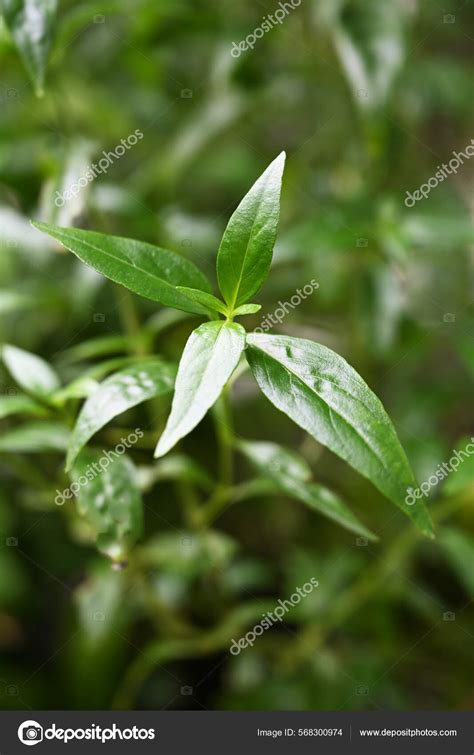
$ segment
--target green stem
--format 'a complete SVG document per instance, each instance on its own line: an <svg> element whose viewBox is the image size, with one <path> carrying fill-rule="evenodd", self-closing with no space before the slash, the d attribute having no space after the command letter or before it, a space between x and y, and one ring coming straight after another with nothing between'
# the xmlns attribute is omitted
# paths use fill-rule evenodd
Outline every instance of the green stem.
<svg viewBox="0 0 474 755"><path fill-rule="evenodd" d="M249 498L271 494L275 491L270 482L267 486L264 480L258 479L250 479L232 487L224 489L220 488L211 496L201 510L201 522L202 526L210 526L225 508Z"/></svg>
<svg viewBox="0 0 474 755"><path fill-rule="evenodd" d="M230 399L230 386L226 385L219 399L213 407L213 415L218 447L218 483L213 494L199 513L199 521L201 528L206 528L229 502L233 495L234 459L234 435Z"/></svg>
<svg viewBox="0 0 474 755"><path fill-rule="evenodd" d="M127 670L125 677L112 702L112 709L127 710L133 709L136 697L140 689L154 668L167 662L186 658L206 656L224 649L228 649L233 638L239 637L249 623L254 621L261 616L262 606L261 600L254 603L245 604L224 618L222 622L204 632L200 632L189 638L160 641L153 641L148 644Z"/></svg>
<svg viewBox="0 0 474 755"><path fill-rule="evenodd" d="M122 324L124 330L129 339L129 351L131 355L141 357L146 355L146 349L133 295L127 289L115 287L115 293L119 314Z"/></svg>
<svg viewBox="0 0 474 755"><path fill-rule="evenodd" d="M198 530L202 522L202 513L197 494L193 486L188 482L180 481L175 484L179 494L185 525L192 530Z"/></svg>
<svg viewBox="0 0 474 755"><path fill-rule="evenodd" d="M220 486L224 489L228 488L232 485L234 468L233 461L234 434L231 408L230 403L230 391L229 386L225 386L219 400L216 404L214 413L216 433L218 442L219 454L219 478Z"/></svg>
<svg viewBox="0 0 474 755"><path fill-rule="evenodd" d="M207 501L201 512L201 527L205 528L212 524L224 508L232 503L234 488L224 488L218 487L214 494Z"/></svg>

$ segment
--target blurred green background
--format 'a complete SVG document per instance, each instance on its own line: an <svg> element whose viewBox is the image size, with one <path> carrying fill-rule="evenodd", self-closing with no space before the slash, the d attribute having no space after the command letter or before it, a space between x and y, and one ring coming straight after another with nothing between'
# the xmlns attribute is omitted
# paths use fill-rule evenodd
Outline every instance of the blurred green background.
<svg viewBox="0 0 474 755"><path fill-rule="evenodd" d="M322 342L345 356L385 402L420 482L474 435L473 382L474 375L472 189L473 159L409 209L403 201L472 139L472 3L378 0L305 0L237 59L230 51L279 7L276 3L160 0L153 2L76 2L60 0L43 98L36 96L6 27L0 27L0 339L44 356L69 382L101 362L137 353L137 331L155 351L177 360L196 317L169 318L162 309L137 297L124 301L121 292L29 226L29 217L151 241L188 257L213 278L216 247L233 208L266 166L283 148L288 151L279 235L271 275L257 298L263 311L247 320L250 328L314 278L320 286L273 330ZM135 556L143 568L114 571L88 541L73 505L55 507L54 491L65 486L63 455L26 444L14 433L30 420L15 416L0 420L0 703L3 708L336 709L418 708L460 709L473 708L474 462L470 459L431 491L428 503L436 523L437 541L428 541L366 481L300 431L262 397L246 373L232 392L237 433L301 449L318 480L338 491L380 540L369 544L288 497L270 495L241 501L224 512L209 533L187 533L181 511L195 476L185 462L185 483L172 470L144 481L146 532ZM229 655L228 643L313 575L321 586L278 625L237 657ZM58 209L53 197L137 128L145 137L70 202ZM217 468L213 422L208 416L180 448L213 478ZM114 423L116 429L147 425L146 411L140 408ZM131 453L145 478L152 464L152 446ZM15 395L17 387L2 367L0 395ZM239 457L236 480L248 479L250 470ZM113 426L102 433L99 442L113 444ZM189 624L200 631L198 640L186 638Z"/></svg>

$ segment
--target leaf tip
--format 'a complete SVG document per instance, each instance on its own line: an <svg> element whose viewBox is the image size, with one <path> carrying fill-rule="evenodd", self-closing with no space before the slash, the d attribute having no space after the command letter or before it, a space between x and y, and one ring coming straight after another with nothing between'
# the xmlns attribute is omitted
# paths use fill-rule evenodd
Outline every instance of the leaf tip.
<svg viewBox="0 0 474 755"><path fill-rule="evenodd" d="M170 450L174 444L170 444L169 439L165 436L167 436L167 429L165 428L157 443L154 453L154 458L160 458L166 454Z"/></svg>
<svg viewBox="0 0 474 755"><path fill-rule="evenodd" d="M46 224L40 221L35 221L37 220L30 219L30 225L36 229L42 232L46 232Z"/></svg>
<svg viewBox="0 0 474 755"><path fill-rule="evenodd" d="M278 168L283 173L285 163L286 159L286 152L284 149L274 160L272 164L273 168Z"/></svg>
<svg viewBox="0 0 474 755"><path fill-rule="evenodd" d="M423 536L430 540L435 540L436 536L432 519L426 507L423 512L423 516L421 521L414 520L414 522Z"/></svg>
<svg viewBox="0 0 474 755"><path fill-rule="evenodd" d="M153 457L156 459L160 458L166 453L166 449L164 452L161 445L160 446L160 442L159 441L155 449Z"/></svg>

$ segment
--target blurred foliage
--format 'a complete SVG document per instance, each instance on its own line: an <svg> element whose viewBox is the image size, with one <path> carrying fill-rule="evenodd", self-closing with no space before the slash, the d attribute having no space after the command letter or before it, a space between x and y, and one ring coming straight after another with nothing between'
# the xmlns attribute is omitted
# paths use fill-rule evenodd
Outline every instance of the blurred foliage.
<svg viewBox="0 0 474 755"><path fill-rule="evenodd" d="M71 415L103 378L144 353L157 352L173 362L197 319L131 298L29 226L29 218L99 230L164 245L192 260L212 279L216 246L234 205L277 153L289 151L280 229L272 275L258 301L262 312L248 317L249 329L313 278L320 286L274 330L321 341L345 356L384 401L421 482L473 436L474 318L473 313L472 160L409 210L403 200L471 141L472 79L469 60L473 14L468 2L422 3L415 0L306 0L238 59L230 55L232 42L242 40L277 6L267 2L219 3L215 0L138 2L61 0L34 71L7 14L0 30L0 340L40 355L59 373ZM472 708L474 503L474 469L471 459L432 489L428 500L437 530L437 541L427 542L370 485L272 409L243 374L232 395L237 434L301 450L316 482L330 486L380 539L374 543L345 530L258 478L248 487L247 459L237 456L234 503L205 532L192 527L196 496L212 491L219 455L210 416L182 444L179 454L152 465L152 451L170 401L161 397L151 413L138 406L99 433L98 443L112 448L127 428L144 427L145 437L131 453L145 504L144 535L125 570L116 571L93 549L89 532L71 502L57 508L53 496L68 484L62 459L68 431L55 406L25 394L2 365L0 376L0 652L0 697L3 708L68 708L81 707L314 709L337 708ZM229 654L229 644L314 575L320 587L236 658ZM62 208L53 197L138 127L145 137ZM34 93L43 87L42 56L50 45L43 98Z"/></svg>

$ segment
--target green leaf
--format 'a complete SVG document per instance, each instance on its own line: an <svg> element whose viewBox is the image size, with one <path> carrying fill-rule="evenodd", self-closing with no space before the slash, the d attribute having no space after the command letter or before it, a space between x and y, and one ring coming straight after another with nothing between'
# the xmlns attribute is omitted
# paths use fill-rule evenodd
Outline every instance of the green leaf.
<svg viewBox="0 0 474 755"><path fill-rule="evenodd" d="M178 286L177 289L191 300L199 303L212 312L215 311L219 312L225 315L227 314L227 308L225 304L215 296L204 291L199 290L182 286Z"/></svg>
<svg viewBox="0 0 474 755"><path fill-rule="evenodd" d="M251 303L245 304L238 307L233 312L233 316L243 315L250 314L254 314L261 310L262 306L257 304Z"/></svg>
<svg viewBox="0 0 474 755"><path fill-rule="evenodd" d="M186 345L180 361L171 411L167 424L155 450L155 457L163 456L183 437L189 433L202 419L210 407L214 404L238 363L245 344L245 331L239 324L220 322L205 323L192 333Z"/></svg>
<svg viewBox="0 0 474 755"><path fill-rule="evenodd" d="M100 387L85 403L79 415L71 437L67 458L67 469L69 470L75 459L88 440L112 419L127 410L151 398L169 393L173 390L175 371L174 366L159 359L153 359L136 363L119 372L112 375L103 382Z"/></svg>
<svg viewBox="0 0 474 755"><path fill-rule="evenodd" d="M296 453L278 445L272 442L260 441L244 441L238 440L237 445L238 449L246 456L263 475L279 483L284 483L289 480L306 483L310 481L312 477L311 469L304 459Z"/></svg>
<svg viewBox="0 0 474 755"><path fill-rule="evenodd" d="M309 507L332 520L348 530L375 542L378 539L376 535L363 525L344 502L332 491L323 485L316 483L311 483L305 486L300 483L295 483L292 492L290 484L286 489L286 492L304 503Z"/></svg>
<svg viewBox="0 0 474 755"><path fill-rule="evenodd" d="M263 476L273 481L278 491L298 500L349 530L373 540L378 539L357 518L342 500L330 490L324 486L310 481L312 476L311 471L305 460L295 453L271 442L257 442L239 441L238 447Z"/></svg>
<svg viewBox="0 0 474 755"><path fill-rule="evenodd" d="M415 522L425 535L433 536L432 524L428 513L420 499L412 506L405 502L409 487L416 487L413 475L394 428L381 403L354 369L341 357L326 347L307 340L253 333L247 336L247 357L254 375L262 391L272 403L317 440L338 455L369 480Z"/></svg>
<svg viewBox="0 0 474 755"><path fill-rule="evenodd" d="M83 371L81 375L77 379L78 381L90 379L99 381L106 377L109 374L119 369L123 369L127 366L136 363L137 358L129 356L121 356L97 363ZM65 391L68 387L67 385Z"/></svg>
<svg viewBox="0 0 474 755"><path fill-rule="evenodd" d="M11 396L0 396L0 419L2 419L15 414L28 414L38 416L44 416L47 412L44 406L37 403L29 397L24 395L13 395Z"/></svg>
<svg viewBox="0 0 474 755"><path fill-rule="evenodd" d="M191 302L189 298L177 290L178 285L210 291L210 286L205 277L192 262L172 252L147 243L100 233L73 228L62 228L38 222L32 222L34 227L56 239L85 263L100 273L142 296L170 307L198 314L207 314L207 309L196 302Z"/></svg>
<svg viewBox="0 0 474 755"><path fill-rule="evenodd" d="M129 549L142 534L143 522L143 506L140 493L135 479L136 471L132 462L127 456L119 456L113 459L105 469L97 471L98 462L106 458L98 452L84 451L73 465L71 476L78 489L71 488L73 492L77 492L77 505L79 513L85 518L96 538L98 549L114 561L122 561L127 555Z"/></svg>
<svg viewBox="0 0 474 755"><path fill-rule="evenodd" d="M52 404L57 407L62 407L68 400L75 399L81 399L90 397L97 391L101 384L86 374L84 374L73 381L53 395L51 399Z"/></svg>
<svg viewBox="0 0 474 755"><path fill-rule="evenodd" d="M60 382L58 377L54 370L42 359L36 355L11 345L5 345L2 350L2 358L7 368L12 376L21 387L28 392L40 398L46 398L60 386Z"/></svg>
<svg viewBox="0 0 474 755"><path fill-rule="evenodd" d="M0 452L17 453L65 452L68 444L69 436L69 430L59 423L41 422L32 422L23 425L1 435L0 440Z"/></svg>
<svg viewBox="0 0 474 755"><path fill-rule="evenodd" d="M62 388L51 395L48 399L52 406L62 408L67 401L71 400L88 398L94 394L100 387L100 381L104 379L107 375L119 369L124 369L128 364L132 365L137 363L137 357L123 356L113 359L104 361L96 364L83 371L81 375Z"/></svg>
<svg viewBox="0 0 474 755"><path fill-rule="evenodd" d="M271 263L279 216L281 183L286 153L282 152L268 167L241 202L231 218L222 239L217 258L217 271L219 286L225 300L232 309L247 301L259 290L268 273Z"/></svg>
<svg viewBox="0 0 474 755"><path fill-rule="evenodd" d="M57 0L0 0L0 8L3 13L4 19L26 68L34 84L36 93L40 97L43 93L45 72L48 54L52 43L53 27L57 6Z"/></svg>
<svg viewBox="0 0 474 755"><path fill-rule="evenodd" d="M102 336L84 341L62 352L59 356L62 364L69 364L97 357L105 356L116 353L120 354L126 352L130 344L130 340L128 336L118 335Z"/></svg>

